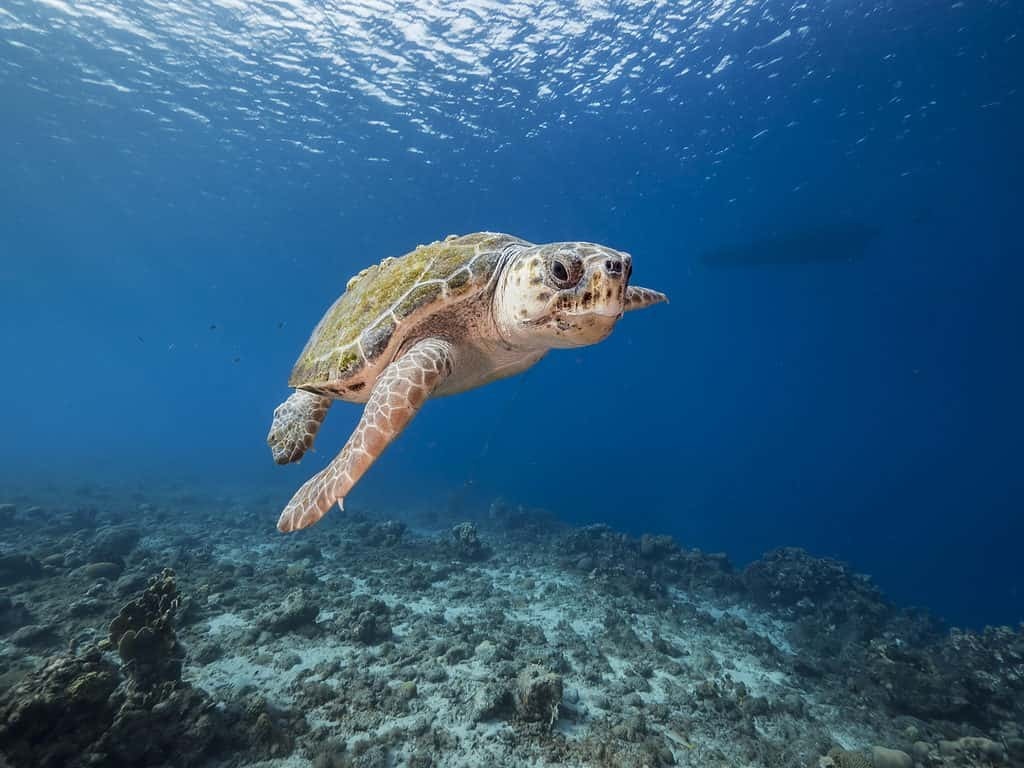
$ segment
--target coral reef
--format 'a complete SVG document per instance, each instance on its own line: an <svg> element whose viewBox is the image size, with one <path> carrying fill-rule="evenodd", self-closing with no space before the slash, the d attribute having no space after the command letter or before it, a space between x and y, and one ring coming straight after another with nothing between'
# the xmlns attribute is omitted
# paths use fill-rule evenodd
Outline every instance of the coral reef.
<svg viewBox="0 0 1024 768"><path fill-rule="evenodd" d="M373 546L391 547L396 545L400 542L406 531L407 527L404 522L393 520L388 520L383 522L370 525L365 535L365 540L368 545Z"/></svg>
<svg viewBox="0 0 1024 768"><path fill-rule="evenodd" d="M803 623L796 631L819 636L815 639L822 642L825 633L832 644L841 645L851 641L862 641L876 636L894 609L882 599L881 594L868 577L852 572L847 565L829 558L815 558L800 548L788 547L774 550L748 566L742 573L742 583L755 604L774 611L784 611L798 620L809 616L811 620ZM824 634L817 630L823 627L829 628Z"/></svg>
<svg viewBox="0 0 1024 768"><path fill-rule="evenodd" d="M383 601L371 599L366 596L358 596L340 619L341 631L354 640L365 645L372 645L389 640L392 636L392 628L389 622L390 609Z"/></svg>
<svg viewBox="0 0 1024 768"><path fill-rule="evenodd" d="M0 586L9 585L28 579L36 579L44 576L43 567L39 560L30 555L22 554L0 555Z"/></svg>
<svg viewBox="0 0 1024 768"><path fill-rule="evenodd" d="M0 750L17 763L44 767L107 764L125 765L194 764L218 737L218 722L206 693L180 682L181 657L173 626L178 597L173 571L164 570L142 594L127 604L111 624L108 642L91 646L79 655L58 655L0 699ZM105 647L116 647L128 679L102 654Z"/></svg>
<svg viewBox="0 0 1024 768"><path fill-rule="evenodd" d="M866 661L868 671L878 685L892 687L887 701L894 712L923 718L970 722L982 729L995 729L1003 721L1024 722L1024 629L990 628L979 633L954 630L922 647L907 647L890 638L884 638L871 645L871 653Z"/></svg>
<svg viewBox="0 0 1024 768"><path fill-rule="evenodd" d="M685 550L669 536L644 535L638 541L601 523L566 531L558 542L563 565L584 573L609 592L663 601L669 587L699 590L712 589L723 594L738 590L738 581L728 560L723 554L706 554L697 549Z"/></svg>
<svg viewBox="0 0 1024 768"><path fill-rule="evenodd" d="M224 751L256 757L289 752L293 744L272 721L264 706L255 711L250 702L235 702L229 707L218 708L206 692L181 680L182 659L173 624L179 598L173 571L165 568L138 597L128 603L110 625L109 638L76 654L62 654L49 658L40 668L0 695L0 753L14 765L62 768L103 765L132 766L195 766ZM119 669L103 651L115 647L123 663Z"/></svg>
<svg viewBox="0 0 1024 768"><path fill-rule="evenodd" d="M316 620L320 610L319 606L310 596L308 592L302 589L297 589L288 593L282 602L261 619L260 625L273 635L281 635L296 632L301 632L307 635L315 633L317 629Z"/></svg>
<svg viewBox="0 0 1024 768"><path fill-rule="evenodd" d="M514 698L516 712L525 720L545 722L549 728L557 719L563 695L563 682L559 675L549 672L539 665L530 664L517 676Z"/></svg>
<svg viewBox="0 0 1024 768"><path fill-rule="evenodd" d="M604 526L570 527L546 512L499 501L475 514L467 501L452 514L376 515L357 510L333 516L309 532L282 539L272 527L275 498L210 496L180 489L132 496L84 491L70 503L24 495L8 521L18 540L0 553L0 760L15 766L175 765L273 768L467 765L538 766L685 766L705 768L1007 768L1024 765L1024 633L1021 629L947 630L929 616L893 606L872 583L844 564L792 548L777 550L738 571L723 555L705 553L655 533L633 537Z"/></svg>
<svg viewBox="0 0 1024 768"><path fill-rule="evenodd" d="M0 701L0 749L14 765L33 765L42 768L94 763L104 754L94 749L113 725L116 709L110 703L110 698L119 684L117 669L95 647L80 656L60 656L51 660L40 670L4 695Z"/></svg>
<svg viewBox="0 0 1024 768"><path fill-rule="evenodd" d="M115 526L100 530L89 546L86 558L88 563L122 562L131 552L137 544L140 538L140 533L136 528L125 526Z"/></svg>
<svg viewBox="0 0 1024 768"><path fill-rule="evenodd" d="M0 635L16 630L32 622L32 614L23 603L16 602L10 597L0 593Z"/></svg>
<svg viewBox="0 0 1024 768"><path fill-rule="evenodd" d="M144 592L124 606L109 626L109 643L117 651L129 676L139 688L147 689L163 683L174 683L180 680L183 656L174 628L174 621L179 602L174 571L165 568L158 577L154 577Z"/></svg>
<svg viewBox="0 0 1024 768"><path fill-rule="evenodd" d="M489 551L479 538L476 525L470 522L462 522L452 528L452 549L455 556L461 559L471 561L482 560L489 556Z"/></svg>

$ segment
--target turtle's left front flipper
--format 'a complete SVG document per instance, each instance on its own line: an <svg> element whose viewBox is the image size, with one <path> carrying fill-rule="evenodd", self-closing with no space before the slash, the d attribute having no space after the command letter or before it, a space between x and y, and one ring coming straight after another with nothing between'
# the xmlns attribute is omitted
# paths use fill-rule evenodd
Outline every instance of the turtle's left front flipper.
<svg viewBox="0 0 1024 768"><path fill-rule="evenodd" d="M301 460L304 453L312 447L314 440L332 402L330 398L320 396L298 389L274 410L273 421L267 440L276 464L285 464Z"/></svg>
<svg viewBox="0 0 1024 768"><path fill-rule="evenodd" d="M340 453L327 467L304 484L287 505L278 522L278 529L284 533L307 527L317 522L335 502L340 503L365 472L396 436L403 430L435 388L451 373L453 366L453 351L450 343L441 339L429 338L417 342L383 371L374 386L359 423Z"/></svg>
<svg viewBox="0 0 1024 768"><path fill-rule="evenodd" d="M644 308L655 304L668 302L667 296L663 293L650 289L637 286L629 286L626 290L624 298L624 310L629 311Z"/></svg>

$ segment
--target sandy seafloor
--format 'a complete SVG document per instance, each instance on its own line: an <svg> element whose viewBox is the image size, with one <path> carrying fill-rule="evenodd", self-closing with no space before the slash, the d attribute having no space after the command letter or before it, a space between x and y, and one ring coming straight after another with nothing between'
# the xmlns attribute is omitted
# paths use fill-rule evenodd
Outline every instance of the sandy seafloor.
<svg viewBox="0 0 1024 768"><path fill-rule="evenodd" d="M604 526L570 527L545 513L499 502L471 517L450 509L414 514L399 509L334 511L314 529L285 537L274 530L277 498L95 487L7 490L0 505L0 766L152 765L299 767L351 766L1000 766L1024 766L1024 635L1019 627L963 632L889 603L869 580L840 563L794 549L778 549L744 568L657 535L631 538Z"/></svg>

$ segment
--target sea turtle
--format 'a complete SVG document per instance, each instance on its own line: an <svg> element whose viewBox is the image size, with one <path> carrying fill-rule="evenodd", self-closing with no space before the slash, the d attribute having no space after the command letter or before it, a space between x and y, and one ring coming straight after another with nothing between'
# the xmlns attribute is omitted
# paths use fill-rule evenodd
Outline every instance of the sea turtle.
<svg viewBox="0 0 1024 768"><path fill-rule="evenodd" d="M333 399L366 404L360 422L338 456L302 486L286 506L277 524L283 533L311 526L345 497L384 449L406 426L428 397L456 394L526 370L552 349L589 345L605 339L625 312L668 300L663 293L628 285L632 271L631 255L594 243L566 242L537 245L507 234L480 232L423 245L399 258L389 258L356 274L317 325L293 369L288 385L297 390L276 408L267 441L277 464L297 462L310 447Z"/></svg>

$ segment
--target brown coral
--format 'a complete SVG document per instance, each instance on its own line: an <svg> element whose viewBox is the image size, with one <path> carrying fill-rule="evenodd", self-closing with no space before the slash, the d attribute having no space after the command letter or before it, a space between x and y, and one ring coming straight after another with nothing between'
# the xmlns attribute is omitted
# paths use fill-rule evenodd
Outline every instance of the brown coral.
<svg viewBox="0 0 1024 768"><path fill-rule="evenodd" d="M158 577L152 578L146 590L122 608L121 612L109 625L109 642L118 651L126 670L137 686L144 689L166 682L180 681L183 656L173 625L174 617L179 605L174 570L164 569Z"/></svg>

